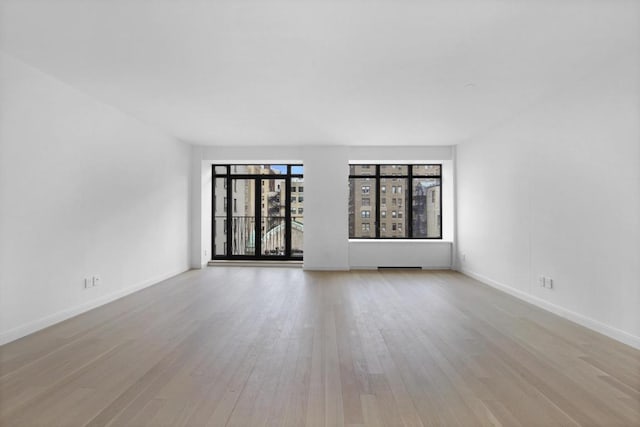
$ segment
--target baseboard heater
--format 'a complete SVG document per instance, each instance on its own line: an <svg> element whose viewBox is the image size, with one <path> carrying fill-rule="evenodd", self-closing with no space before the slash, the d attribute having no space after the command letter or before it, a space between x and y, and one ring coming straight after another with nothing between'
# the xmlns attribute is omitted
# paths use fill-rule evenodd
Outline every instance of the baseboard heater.
<svg viewBox="0 0 640 427"><path fill-rule="evenodd" d="M422 270L422 267L418 266L378 266L377 269L380 270Z"/></svg>

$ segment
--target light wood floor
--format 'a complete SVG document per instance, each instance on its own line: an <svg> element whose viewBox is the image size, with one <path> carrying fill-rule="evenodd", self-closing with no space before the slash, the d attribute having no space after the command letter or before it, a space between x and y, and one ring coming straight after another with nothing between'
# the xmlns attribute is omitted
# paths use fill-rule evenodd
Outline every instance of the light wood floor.
<svg viewBox="0 0 640 427"><path fill-rule="evenodd" d="M215 267L182 275L0 348L0 426L124 425L178 425L395 426L640 426L640 352L538 309L453 272L354 272L324 273L282 268Z"/></svg>

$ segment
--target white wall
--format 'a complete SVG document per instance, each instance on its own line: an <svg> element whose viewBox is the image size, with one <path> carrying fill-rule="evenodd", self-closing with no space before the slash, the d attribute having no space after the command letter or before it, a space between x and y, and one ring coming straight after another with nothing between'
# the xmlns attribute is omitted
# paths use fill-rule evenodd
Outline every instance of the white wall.
<svg viewBox="0 0 640 427"><path fill-rule="evenodd" d="M405 147L290 146L268 147L193 147L193 164L200 163L204 165L201 169L195 168L192 182L205 186L210 180L210 167L211 163L284 162L302 161L304 165L305 193L304 268L311 270L345 270L351 268L364 268L377 267L376 260L371 259L365 264L361 255L376 248L383 253L389 253L387 265L400 264L405 265L406 258L415 256L414 251L424 251L423 265L433 267L447 267L451 264L442 265L442 250L435 249L433 242L415 242L408 246L402 242L367 242L368 247L361 252L359 242L348 242L348 165L350 160L415 161L441 161L443 165L443 231L445 240L451 241L453 237L453 178L452 147L446 146ZM193 231L192 267L198 268L204 265L210 257L203 254L211 248L210 229L204 232ZM194 214L193 221L199 224L211 221L210 187L205 191L195 190L194 194L201 194L200 200L193 200ZM445 251L450 260L450 245L445 245ZM391 252L384 250L390 245L395 245ZM355 254L353 264L350 260L350 254ZM429 257L434 249L437 256Z"/></svg>
<svg viewBox="0 0 640 427"><path fill-rule="evenodd" d="M202 161L202 155L203 151L202 147L196 146L191 146L191 164L190 168L191 174L191 215L190 219L191 223L190 248L190 267L199 269L203 267L211 257L211 251L212 187L212 171L210 163Z"/></svg>
<svg viewBox="0 0 640 427"><path fill-rule="evenodd" d="M612 53L610 58L602 58L590 69L582 70L555 93L487 134L457 147L457 253L460 267L463 271L530 301L637 347L640 343L640 133L638 44L635 40L635 48ZM538 284L539 275L552 276L556 285L551 291Z"/></svg>
<svg viewBox="0 0 640 427"><path fill-rule="evenodd" d="M311 147L303 150L305 189L304 207L305 211L304 252L304 268L314 270L336 270L349 268L348 243L348 156L346 147Z"/></svg>
<svg viewBox="0 0 640 427"><path fill-rule="evenodd" d="M4 54L0 55L0 344L6 342L130 292L188 269L189 191L189 147L152 129L115 109L99 103L66 85ZM83 278L95 274L102 276L100 286L83 290Z"/></svg>
<svg viewBox="0 0 640 427"><path fill-rule="evenodd" d="M426 241L405 239L392 241L388 240L381 240L377 241L362 239L349 241L349 264L352 269L375 269L379 267L420 267L424 269L450 269L452 265L452 242L437 240Z"/></svg>

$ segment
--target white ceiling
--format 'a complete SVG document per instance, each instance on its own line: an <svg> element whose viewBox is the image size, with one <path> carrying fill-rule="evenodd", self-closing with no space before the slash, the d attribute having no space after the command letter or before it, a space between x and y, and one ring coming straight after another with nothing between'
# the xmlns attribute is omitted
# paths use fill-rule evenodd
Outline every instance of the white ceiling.
<svg viewBox="0 0 640 427"><path fill-rule="evenodd" d="M264 144L429 145L456 144L509 119L615 55L632 54L638 39L638 1L589 0L358 1L298 0L294 1L96 0L2 1L0 12L0 48L29 64L186 142L219 145L257 145Z"/></svg>

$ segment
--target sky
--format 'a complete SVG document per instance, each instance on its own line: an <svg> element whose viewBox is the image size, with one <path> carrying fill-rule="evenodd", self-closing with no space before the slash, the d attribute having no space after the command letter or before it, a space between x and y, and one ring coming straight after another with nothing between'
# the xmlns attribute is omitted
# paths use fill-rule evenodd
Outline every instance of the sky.
<svg viewBox="0 0 640 427"><path fill-rule="evenodd" d="M281 174L286 174L287 172L287 166L285 165L270 165L270 169L278 171ZM292 174L302 174L303 172L303 167L302 165L298 165L296 166L292 166Z"/></svg>

